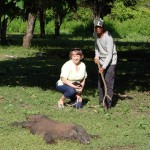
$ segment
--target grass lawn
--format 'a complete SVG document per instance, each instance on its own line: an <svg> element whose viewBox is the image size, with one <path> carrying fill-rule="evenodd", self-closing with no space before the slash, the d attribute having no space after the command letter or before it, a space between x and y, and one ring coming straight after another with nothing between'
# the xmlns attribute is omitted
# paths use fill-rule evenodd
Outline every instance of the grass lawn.
<svg viewBox="0 0 150 150"><path fill-rule="evenodd" d="M49 37L45 40L35 38L31 49L23 49L20 45L19 37L11 41L8 46L1 46L0 49L0 126L0 150L61 150L86 150L149 150L150 148L150 96L150 61L149 43L144 43L140 44L136 43L117 43L120 49L118 52L118 64L116 70L115 94L112 107L107 113L98 103L97 76L97 66L93 63L92 59L94 55L94 51L92 51L92 41L88 39L77 39L63 38L57 42ZM55 89L55 84L59 78L61 66L68 58L68 52L73 47L78 47L74 45L77 45L83 49L85 56L84 61L87 67L88 76L83 94L84 105L83 109L78 110L67 106L62 110L57 108L57 102L61 94ZM28 130L19 128L15 128L9 125L12 122L25 120L25 116L33 114L45 114L50 118L61 122L70 123L76 123L81 125L86 129L88 133L101 135L99 139L92 139L90 145L83 145L79 143L70 141L57 141L57 144L47 145L43 139L39 136L30 134ZM128 95L128 97L123 99L116 94Z"/></svg>

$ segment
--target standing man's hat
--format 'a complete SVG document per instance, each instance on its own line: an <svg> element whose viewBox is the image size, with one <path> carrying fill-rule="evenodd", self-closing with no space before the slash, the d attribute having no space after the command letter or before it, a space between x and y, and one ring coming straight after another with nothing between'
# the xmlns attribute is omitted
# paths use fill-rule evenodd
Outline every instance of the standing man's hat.
<svg viewBox="0 0 150 150"><path fill-rule="evenodd" d="M93 24L94 22L94 26L104 27L103 26L104 23L102 22L104 22L101 18L96 18L95 20L94 18Z"/></svg>

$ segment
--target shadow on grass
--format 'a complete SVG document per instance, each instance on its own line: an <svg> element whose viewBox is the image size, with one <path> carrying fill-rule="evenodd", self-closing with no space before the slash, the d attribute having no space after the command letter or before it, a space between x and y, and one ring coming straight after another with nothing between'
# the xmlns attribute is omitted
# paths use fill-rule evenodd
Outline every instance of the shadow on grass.
<svg viewBox="0 0 150 150"><path fill-rule="evenodd" d="M53 89L55 88L55 84L58 79L59 78L61 65L63 64L63 60L58 60L60 61L54 60L49 60L38 57L29 57L27 58L16 59L1 61L0 64L0 69L1 67L0 74L0 86L27 86L31 87L36 86L41 88L44 90L49 89Z"/></svg>
<svg viewBox="0 0 150 150"><path fill-rule="evenodd" d="M0 63L0 86L32 86L38 86L42 88L43 89L53 89L58 79L59 79L61 67L66 60L67 62L67 59L49 59L49 57L38 57L34 56L36 57L21 58L2 61ZM118 64L116 68L116 82L115 86L116 91L121 92L119 93L124 93L125 91L134 90L144 91L149 90L150 72L149 70L150 66L150 62L141 60L142 61L128 61L126 57L126 60L122 61L123 60L119 59ZM95 92L91 90L97 88L97 67L92 60L93 59L87 59L83 60L87 67L88 76L86 84L86 93L94 95L96 93Z"/></svg>
<svg viewBox="0 0 150 150"><path fill-rule="evenodd" d="M33 42L33 46L40 48L40 52L33 57L22 58L0 61L0 86L20 86L39 87L45 90L50 89L55 91L55 85L60 75L60 71L63 64L68 58L68 54L71 48L76 47L75 44L82 49L85 56L84 61L87 67L88 76L85 89L84 94L89 95L94 97L97 96L97 67L92 60L94 56L94 52L91 48L91 44L93 44L93 40L70 40L69 37L63 38L58 42L57 40L53 39L45 41L45 39L38 41L39 40ZM115 92L118 93L124 94L128 91L132 90L141 91L141 92L150 90L150 52L148 48L150 43L143 43L142 47L140 43L129 42L131 43L122 43L123 46L129 45L128 50L124 51L118 51L118 63L116 69ZM121 43L118 42L118 44L121 48ZM131 49L136 47L136 51ZM16 43L14 41L14 46Z"/></svg>

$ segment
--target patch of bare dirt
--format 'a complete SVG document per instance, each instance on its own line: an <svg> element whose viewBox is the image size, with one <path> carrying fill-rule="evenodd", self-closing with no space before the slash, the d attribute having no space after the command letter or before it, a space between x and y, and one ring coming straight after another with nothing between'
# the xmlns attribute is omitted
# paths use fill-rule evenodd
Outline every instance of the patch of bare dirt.
<svg viewBox="0 0 150 150"><path fill-rule="evenodd" d="M0 95L0 102L1 104L4 100L4 97Z"/></svg>
<svg viewBox="0 0 150 150"><path fill-rule="evenodd" d="M2 59L15 58L17 58L17 56L11 55L2 55L1 53L0 58Z"/></svg>

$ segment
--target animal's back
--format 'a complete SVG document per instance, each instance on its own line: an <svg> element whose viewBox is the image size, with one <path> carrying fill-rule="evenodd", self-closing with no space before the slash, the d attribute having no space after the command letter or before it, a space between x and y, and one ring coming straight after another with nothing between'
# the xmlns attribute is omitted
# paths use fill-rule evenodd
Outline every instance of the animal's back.
<svg viewBox="0 0 150 150"><path fill-rule="evenodd" d="M50 133L51 135L57 137L55 136L59 137L63 135L64 136L68 136L73 128L74 125L70 124L61 123L54 120L52 120L48 118L42 118L34 124L31 128L31 130L30 128L31 133L36 134L34 133L38 134L43 135L46 133Z"/></svg>

